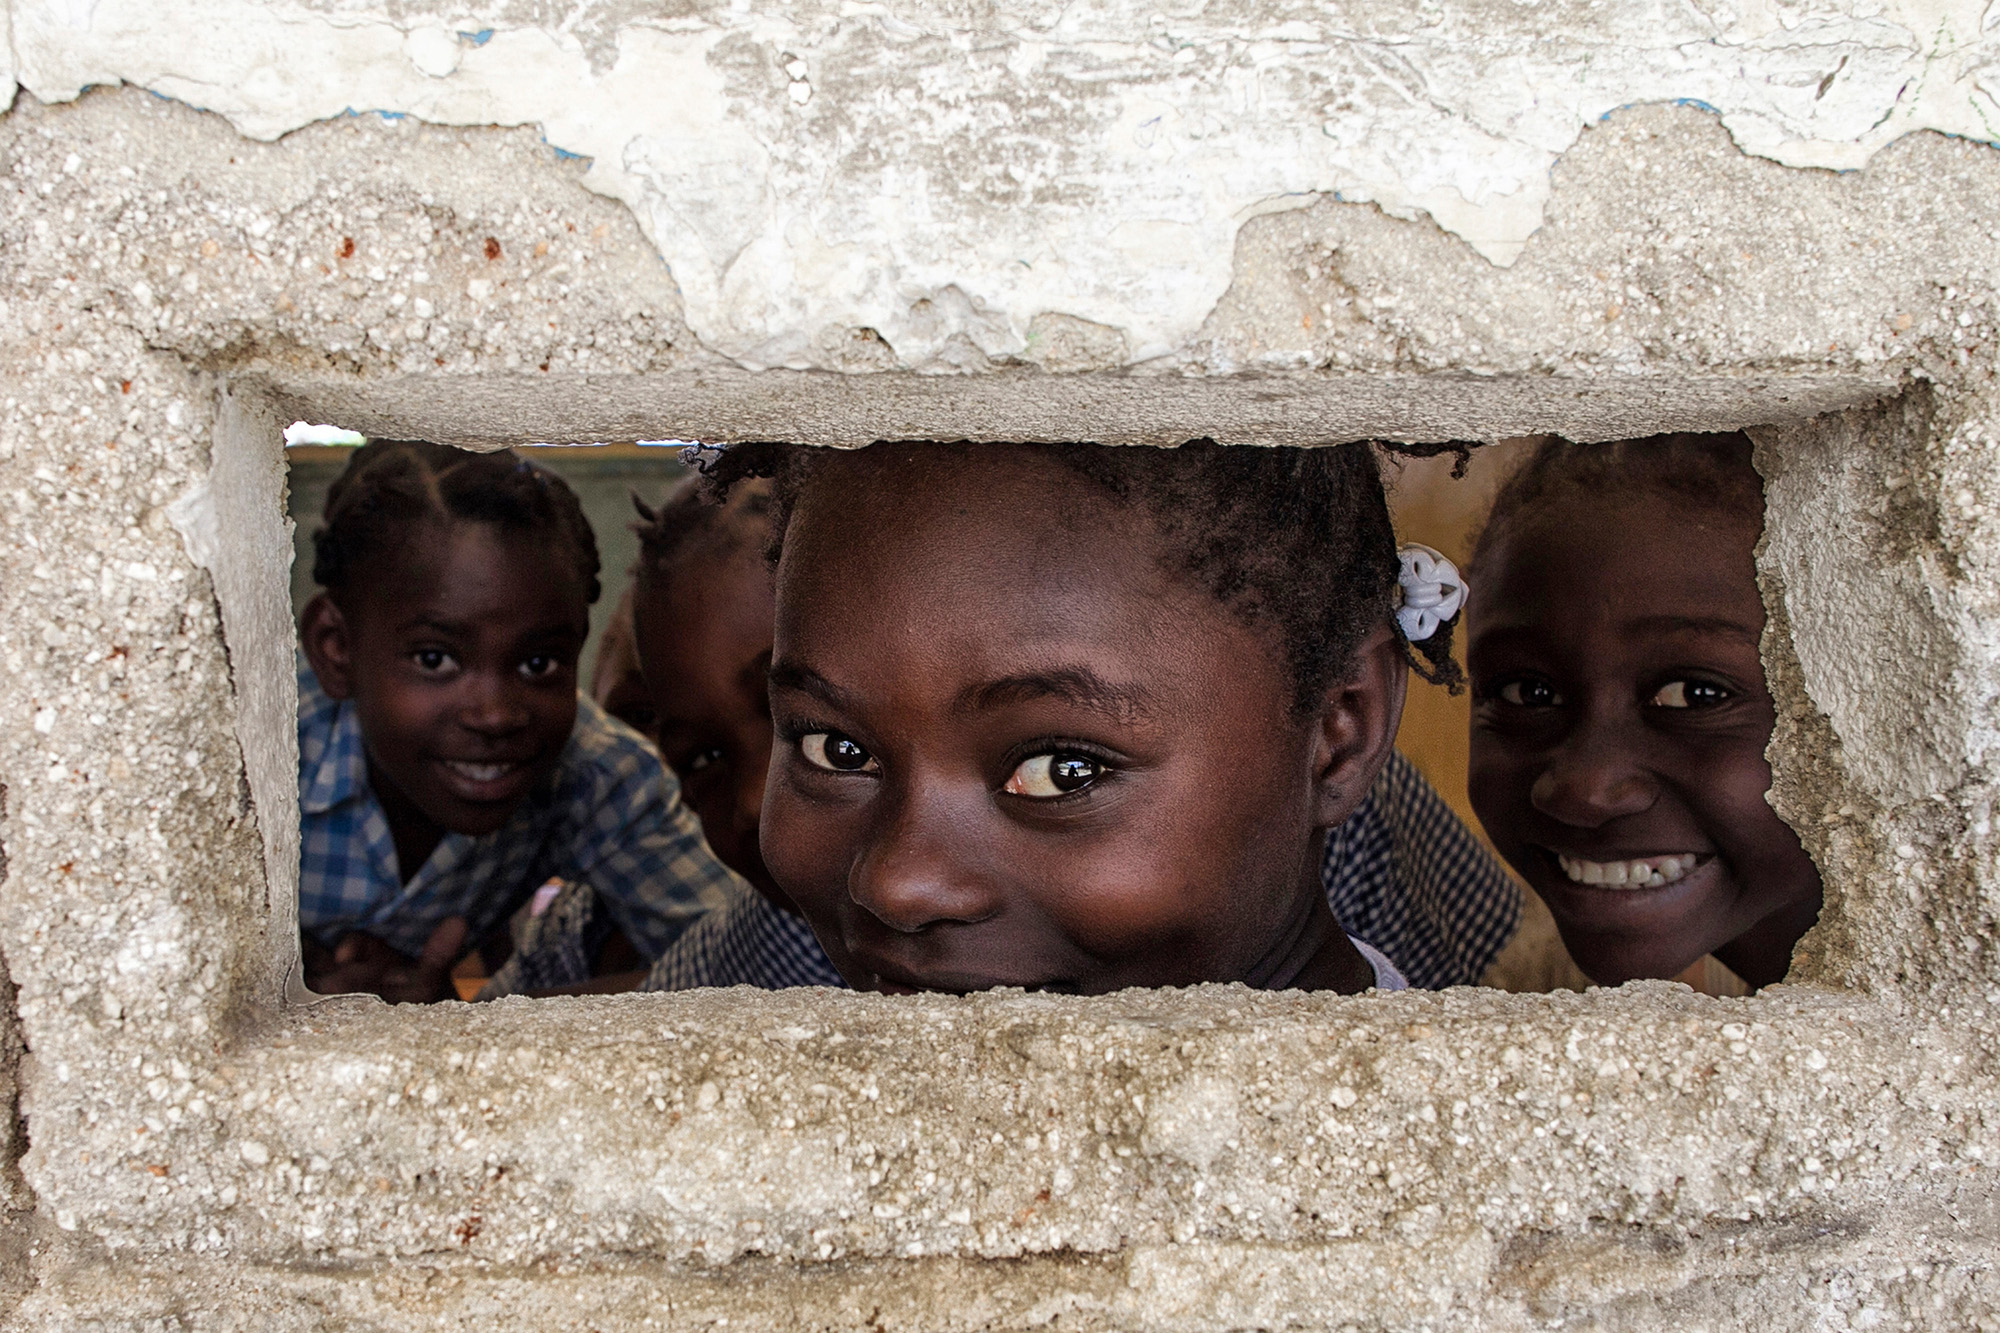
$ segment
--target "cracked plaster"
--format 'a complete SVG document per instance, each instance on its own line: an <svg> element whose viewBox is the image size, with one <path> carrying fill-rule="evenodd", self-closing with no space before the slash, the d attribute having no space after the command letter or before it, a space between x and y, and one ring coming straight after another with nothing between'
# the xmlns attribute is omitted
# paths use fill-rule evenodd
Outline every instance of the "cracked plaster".
<svg viewBox="0 0 2000 1333"><path fill-rule="evenodd" d="M1230 244L1245 219L1326 198L1377 203L1397 217L1428 216L1497 263L1513 264L1546 213L1553 165L1587 127L1624 105L1680 101L1714 108L1739 148L1790 165L1853 170L1913 130L2000 138L2000 7L1974 0L1700 0L1696 3L1477 0L1398 7L1271 0L1200 3L635 3L180 0L13 1L12 77L45 101L122 81L220 113L243 133L266 140L345 112L377 112L446 124L536 125L551 145L589 159L585 185L628 204L684 293L688 323L706 348L749 367L964 370L1014 358L1087 369L1174 359L1228 285Z"/></svg>
<svg viewBox="0 0 2000 1333"><path fill-rule="evenodd" d="M750 373L704 345L643 225L529 129L477 130L348 117L258 144L213 117L127 88L51 106L26 96L0 124L0 846L0 953L19 993L0 1013L0 1094L17 1081L24 1128L0 1170L0 1319L15 1328L546 1327L553 1323L912 1328L1966 1328L2000 1324L2000 1194L1993 1175L2000 1088L2000 888L1991 818L2000 502L2000 157L1979 143L1910 134L1847 174L1796 171L1742 152L1718 117L1691 107L1631 108L1584 132L1551 173L1545 223L1507 269L1430 223L1324 199L1229 230L1224 290L1182 334L1171 375L1061 373L988 359L963 375ZM409 1011L291 993L290 765L278 425L315 407L468 440L621 438L636 423L732 439L801 408L804 436L854 444L916 421L932 434L1000 438L1031 428L1163 442L1207 419L1236 442L1565 429L1595 439L1654 424L1754 426L1772 501L1761 566L1772 617L1765 653L1782 707L1774 798L1827 871L1830 902L1786 985L1752 1001L1708 1000L1662 982L1580 996L1270 997L1227 988L1103 997L636 996ZM1068 369L1143 343L1137 324L1044 325ZM834 339L866 372L881 353Z"/></svg>

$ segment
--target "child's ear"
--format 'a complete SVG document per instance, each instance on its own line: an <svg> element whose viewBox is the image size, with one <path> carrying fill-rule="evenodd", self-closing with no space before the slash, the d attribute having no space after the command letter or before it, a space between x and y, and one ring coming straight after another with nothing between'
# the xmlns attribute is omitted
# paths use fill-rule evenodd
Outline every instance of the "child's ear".
<svg viewBox="0 0 2000 1333"><path fill-rule="evenodd" d="M314 671L321 689L333 700L346 700L352 694L351 643L349 628L343 614L329 595L323 590L310 600L300 614L299 633L301 647Z"/></svg>
<svg viewBox="0 0 2000 1333"><path fill-rule="evenodd" d="M1394 745L1406 696L1408 668L1402 645L1390 625L1380 624L1362 643L1349 676L1326 691L1317 721L1314 765L1317 823L1328 828L1339 825L1359 806Z"/></svg>

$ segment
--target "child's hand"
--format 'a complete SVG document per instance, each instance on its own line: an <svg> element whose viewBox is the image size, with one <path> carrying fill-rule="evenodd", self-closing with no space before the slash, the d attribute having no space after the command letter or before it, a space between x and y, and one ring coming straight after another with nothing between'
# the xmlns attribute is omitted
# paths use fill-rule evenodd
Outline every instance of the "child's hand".
<svg viewBox="0 0 2000 1333"><path fill-rule="evenodd" d="M331 951L308 946L305 957L307 986L321 994L372 993L392 1003L429 1003L449 998L455 993L449 972L464 950L470 928L465 918L454 916L441 921L428 939L419 958L412 960L373 935L356 932L345 935Z"/></svg>

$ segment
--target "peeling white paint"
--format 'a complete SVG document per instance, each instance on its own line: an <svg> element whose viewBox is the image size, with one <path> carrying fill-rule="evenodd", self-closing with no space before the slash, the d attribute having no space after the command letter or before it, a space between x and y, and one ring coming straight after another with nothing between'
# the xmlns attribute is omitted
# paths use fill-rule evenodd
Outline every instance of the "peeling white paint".
<svg viewBox="0 0 2000 1333"><path fill-rule="evenodd" d="M1476 0L1398 8L1263 0L1204 5L1033 0L946 21L924 4L753 0L670 19L637 4L527 6L495 0L454 9L388 0L23 0L12 11L14 77L43 100L122 80L221 113L247 135L270 139L318 119L368 109L454 124L539 124L552 146L592 159L587 183L631 206L682 285L690 327L713 349L753 366L822 364L815 340L840 327L876 329L904 366L945 370L1023 351L1030 320L1053 310L1123 331L1129 360L1140 363L1182 346L1227 287L1232 237L1245 218L1329 194L1435 219L1497 264L1513 263L1542 218L1552 164L1590 123L1627 104L1685 99L1713 107L1744 149L1797 167L1858 168L1883 144L1918 129L2000 139L2000 6L1977 0L1707 0L1523 5Z"/></svg>

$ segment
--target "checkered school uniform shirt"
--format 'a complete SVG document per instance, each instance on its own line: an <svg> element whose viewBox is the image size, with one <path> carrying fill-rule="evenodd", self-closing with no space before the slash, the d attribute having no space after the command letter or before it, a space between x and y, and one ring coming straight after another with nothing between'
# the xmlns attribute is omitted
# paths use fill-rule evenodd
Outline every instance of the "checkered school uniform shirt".
<svg viewBox="0 0 2000 1333"><path fill-rule="evenodd" d="M1519 889L1405 757L1394 752L1361 807L1330 836L1321 875L1334 913L1377 971L1377 985L1384 989L1431 988L1475 983L1517 927L1522 905ZM744 984L770 989L845 985L802 919L775 907L755 891L743 890L729 907L693 925L657 962L640 989L671 990ZM566 885L539 916L527 914L515 924L516 953L482 992L482 999L575 984L590 977L590 964L609 932L589 890Z"/></svg>
<svg viewBox="0 0 2000 1333"><path fill-rule="evenodd" d="M733 888L730 904L696 921L657 958L638 990L658 991L749 985L769 990L811 985L844 989L845 983L802 918L779 908L750 888ZM575 984L590 978L592 962L608 937L610 924L593 891L583 885L564 884L545 905L539 899L514 922L515 952L481 991L479 999L488 999Z"/></svg>
<svg viewBox="0 0 2000 1333"><path fill-rule="evenodd" d="M655 962L637 990L672 991L741 985L770 989L812 986L847 988L804 920L751 891L725 909L707 915L686 930ZM549 885L557 890L540 912L527 912L515 924L516 952L483 987L478 998L483 1000L576 984L590 977L592 962L608 937L608 923L593 891L578 885ZM1391 961L1362 939L1349 937L1374 969L1377 989L1405 990L1409 983Z"/></svg>
<svg viewBox="0 0 2000 1333"><path fill-rule="evenodd" d="M439 921L456 914L468 918L473 939L511 915L539 885L554 875L588 885L600 896L610 917L644 955L656 958L696 917L728 904L739 881L707 848L696 816L680 799L678 781L640 737L580 695L576 725L553 773L528 796L504 828L477 838L448 832L408 885L402 883L389 823L370 785L360 725L353 705L328 698L302 658L298 670L301 852L299 904L301 929L329 948L350 930L372 934L406 955L416 956Z"/></svg>
<svg viewBox="0 0 2000 1333"><path fill-rule="evenodd" d="M1386 953L1416 989L1434 989L1477 982L1517 929L1522 911L1521 890L1509 874L1461 822L1411 762L1394 751L1359 810L1329 835L1321 872L1332 910L1344 929Z"/></svg>

